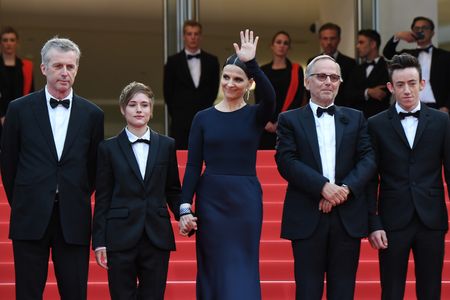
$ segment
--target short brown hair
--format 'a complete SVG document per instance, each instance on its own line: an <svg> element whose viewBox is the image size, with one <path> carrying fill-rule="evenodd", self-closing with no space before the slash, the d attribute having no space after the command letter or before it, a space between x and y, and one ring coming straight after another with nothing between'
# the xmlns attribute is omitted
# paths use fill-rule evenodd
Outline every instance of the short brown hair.
<svg viewBox="0 0 450 300"><path fill-rule="evenodd" d="M186 20L183 25L183 34L185 33L186 29L186 27L190 26L191 27L199 27L200 31L201 34L202 30L202 26L201 23L197 22L199 21L191 20Z"/></svg>
<svg viewBox="0 0 450 300"><path fill-rule="evenodd" d="M150 106L153 107L154 99L154 94L150 87L142 83L133 81L126 86L125 86L120 95L119 100L119 104L122 109L125 109L129 102L136 94L141 93L147 96L150 100Z"/></svg>
<svg viewBox="0 0 450 300"><path fill-rule="evenodd" d="M19 35L18 33L13 27L9 26L5 26L1 29L0 36L1 38L4 34L11 33L15 34L17 40L19 39Z"/></svg>
<svg viewBox="0 0 450 300"><path fill-rule="evenodd" d="M336 24L329 22L322 25L319 30L319 35L320 37L320 33L325 30L332 30L336 31L338 37L340 38L341 34L341 27Z"/></svg>
<svg viewBox="0 0 450 300"><path fill-rule="evenodd" d="M388 62L388 67L389 79L392 84L392 75L395 70L400 70L408 68L415 68L418 72L420 81L421 79L422 81L422 72L420 64L417 58L409 54L405 53L398 55L394 55L392 59Z"/></svg>

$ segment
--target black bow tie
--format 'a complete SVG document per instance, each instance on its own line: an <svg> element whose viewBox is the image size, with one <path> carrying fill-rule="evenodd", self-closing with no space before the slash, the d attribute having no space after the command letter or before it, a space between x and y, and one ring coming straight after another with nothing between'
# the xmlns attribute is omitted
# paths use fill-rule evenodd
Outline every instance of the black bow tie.
<svg viewBox="0 0 450 300"><path fill-rule="evenodd" d="M140 139L142 138L138 139L133 142L131 142L132 145L138 143L144 143L150 145L150 140L146 139Z"/></svg>
<svg viewBox="0 0 450 300"><path fill-rule="evenodd" d="M50 105L52 108L56 108L59 105L61 105L67 109L70 107L70 101L69 99L59 100L52 98L50 100Z"/></svg>
<svg viewBox="0 0 450 300"><path fill-rule="evenodd" d="M334 105L331 106L327 108L318 107L316 113L318 118L320 118L325 112L332 116L335 114L335 110L336 110Z"/></svg>
<svg viewBox="0 0 450 300"><path fill-rule="evenodd" d="M429 51L433 46L431 45L425 48L416 48L417 54L421 54L419 53L423 52L429 53Z"/></svg>
<svg viewBox="0 0 450 300"><path fill-rule="evenodd" d="M400 120L402 120L406 117L412 117L419 118L420 114L420 110L417 110L417 111L413 113L411 112L406 112L408 113L403 112L399 112L399 116Z"/></svg>
<svg viewBox="0 0 450 300"><path fill-rule="evenodd" d="M192 55L188 54L187 55L187 59L189 60L195 58L200 59L201 55L199 54Z"/></svg>
<svg viewBox="0 0 450 300"><path fill-rule="evenodd" d="M366 68L370 66L375 66L376 65L375 61L367 62L367 60L364 64L363 62L363 66Z"/></svg>

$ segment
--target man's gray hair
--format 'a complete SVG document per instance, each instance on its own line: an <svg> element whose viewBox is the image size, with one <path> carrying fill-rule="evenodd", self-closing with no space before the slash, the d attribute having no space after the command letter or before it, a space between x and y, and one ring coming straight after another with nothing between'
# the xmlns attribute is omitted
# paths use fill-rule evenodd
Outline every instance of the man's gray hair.
<svg viewBox="0 0 450 300"><path fill-rule="evenodd" d="M81 52L77 44L70 40L71 39L64 38L60 38L56 36L51 39L47 41L44 45L41 50L41 56L42 64L47 65L48 65L49 61L50 61L50 57L48 57L48 52L52 49L56 49L62 52L67 52L74 51L77 57L76 62L77 66L79 65L79 61L81 54Z"/></svg>
<svg viewBox="0 0 450 300"><path fill-rule="evenodd" d="M338 75L342 76L341 75L341 70L340 66L333 57L323 54L325 55L321 55L317 56L307 65L305 74L306 76L304 77L309 77L312 75L312 71L313 67L317 61L325 59L328 59L335 63L337 66L338 71Z"/></svg>

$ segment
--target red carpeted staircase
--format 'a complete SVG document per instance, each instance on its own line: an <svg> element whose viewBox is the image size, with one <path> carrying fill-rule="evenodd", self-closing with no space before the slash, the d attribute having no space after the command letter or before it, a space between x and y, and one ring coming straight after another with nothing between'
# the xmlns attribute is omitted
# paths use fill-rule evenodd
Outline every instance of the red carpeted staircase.
<svg viewBox="0 0 450 300"><path fill-rule="evenodd" d="M264 191L264 213L260 255L261 281L263 300L287 300L294 299L295 285L293 275L293 261L290 243L279 238L280 232L280 222L286 183L279 175L275 164L273 151L260 151L258 155L257 168L258 175ZM177 239L177 251L171 254L167 287L165 299L170 300L195 300L195 278L196 274L195 247L195 238L186 238L178 236L178 225L174 220L173 224ZM14 299L14 272L12 250L11 244L7 237L8 233L9 209L3 189L1 187L0 196L0 299ZM371 248L367 240L363 240L359 267L358 272L355 299L380 299L379 272L378 267L377 252ZM88 300L100 300L109 299L106 271L96 265L93 255L91 255L91 265L89 277ZM442 299L450 299L450 253L446 255L443 274ZM47 300L59 299L52 266L50 262L48 281L44 297ZM405 299L415 299L413 264L410 260ZM186 162L186 152L178 152L181 179L184 173L184 166ZM447 253L449 253L449 247L450 240L446 240Z"/></svg>

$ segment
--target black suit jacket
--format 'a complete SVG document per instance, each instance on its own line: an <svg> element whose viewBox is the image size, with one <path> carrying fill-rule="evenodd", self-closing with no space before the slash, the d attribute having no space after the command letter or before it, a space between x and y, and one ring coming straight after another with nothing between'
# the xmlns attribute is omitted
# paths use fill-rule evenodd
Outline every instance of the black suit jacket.
<svg viewBox="0 0 450 300"><path fill-rule="evenodd" d="M381 85L386 85L389 80L389 76L385 59L381 56L376 64L367 78L366 73L366 67L364 64L358 65L354 68L346 84L344 93L350 107L363 111L366 118L368 118L388 108L390 101L390 93L386 87L385 89L386 95L381 101L371 98L366 101L364 94L366 89L375 87Z"/></svg>
<svg viewBox="0 0 450 300"><path fill-rule="evenodd" d="M422 106L413 148L410 147L396 110L395 106L369 119L369 129L379 169L369 190L370 216L370 232L382 229L389 231L401 229L408 225L415 212L426 227L435 230L448 230L448 220L442 174L442 164L445 172L447 185L450 184L450 122L447 114L423 105ZM379 194L377 198L378 182L379 174Z"/></svg>
<svg viewBox="0 0 450 300"><path fill-rule="evenodd" d="M343 80L343 81L340 85L338 93L335 98L334 102L336 105L345 106L350 106L348 102L348 99L346 99L344 93L345 87L349 78L351 73L356 65L356 61L352 58L345 55L339 52L337 56L336 61L339 65L341 69L341 76ZM310 94L308 90L307 95L309 101ZM313 58L315 57L313 57L308 60L308 64Z"/></svg>
<svg viewBox="0 0 450 300"><path fill-rule="evenodd" d="M450 74L450 52L439 48L433 47L430 74L430 81L425 84L430 84L438 107L446 107L450 110L450 86L449 82ZM383 51L383 55L388 59L390 59L396 54L407 53L417 57L419 53L416 49L404 49L398 52L396 49L398 43L393 42L394 37L392 37L386 44Z"/></svg>
<svg viewBox="0 0 450 300"><path fill-rule="evenodd" d="M118 135L100 144L98 156L97 187L93 226L93 248L106 246L109 251L119 251L133 248L145 233L153 244L158 248L166 250L175 250L175 243L167 203L178 220L179 208L180 185L174 139L170 138L151 131L149 152L145 174L145 178L142 178L137 161L125 130Z"/></svg>
<svg viewBox="0 0 450 300"><path fill-rule="evenodd" d="M217 96L219 84L219 63L217 57L210 54L202 50L201 53L201 74L198 88L196 88L192 79L187 62L185 51L183 50L176 54L168 57L164 70L164 97L170 114L172 118L181 114L189 121L189 126L195 113L211 106L215 100Z"/></svg>
<svg viewBox="0 0 450 300"><path fill-rule="evenodd" d="M292 240L307 238L311 236L318 225L321 213L318 208L322 189L328 179L322 175L322 168L317 135L315 121L310 105L280 114L278 122L278 142L276 154L276 160L279 172L288 182L283 212L281 233L281 237ZM362 237L367 235L367 205L365 195L365 185L371 179L376 167L372 148L367 130L367 122L361 112L350 108L336 107L335 121L336 141L336 155L335 178L336 184L346 184L351 190L351 197L341 205L333 208L338 211L343 224L349 235L353 237Z"/></svg>
<svg viewBox="0 0 450 300"><path fill-rule="evenodd" d="M11 102L8 109L2 137L1 172L4 186L11 208L10 230L9 235L10 239L27 240L37 240L43 237L52 214L57 186L58 187L61 228L66 242L71 244L88 245L90 241L91 225L91 195L94 190L97 146L103 138L103 113L96 105L74 94L67 133L61 158L58 162L57 154L48 114L45 91L41 90Z"/></svg>

